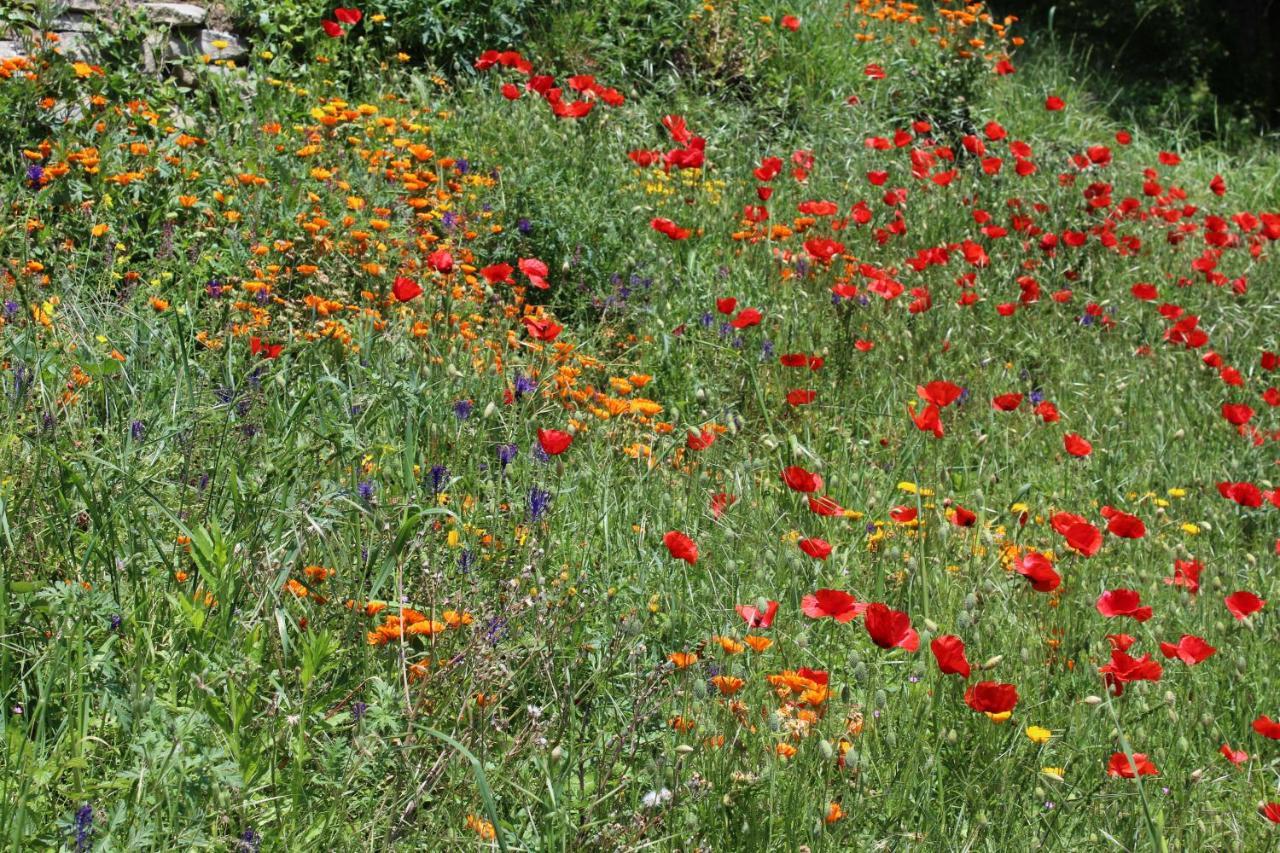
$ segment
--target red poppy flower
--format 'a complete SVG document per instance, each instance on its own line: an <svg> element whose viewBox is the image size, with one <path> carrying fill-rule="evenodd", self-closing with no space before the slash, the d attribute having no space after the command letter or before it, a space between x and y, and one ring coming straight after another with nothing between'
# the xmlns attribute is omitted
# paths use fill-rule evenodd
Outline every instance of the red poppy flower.
<svg viewBox="0 0 1280 853"><path fill-rule="evenodd" d="M1020 393L1007 393L995 397L992 401L993 408L1002 411L1009 412L1017 409L1023 400L1023 395Z"/></svg>
<svg viewBox="0 0 1280 853"><path fill-rule="evenodd" d="M1192 593L1199 592L1199 577L1204 567L1198 560L1187 561L1175 559L1175 572L1173 577L1164 579L1165 584L1182 586Z"/></svg>
<svg viewBox="0 0 1280 853"><path fill-rule="evenodd" d="M1261 715L1251 723L1253 730L1258 734L1270 739L1276 740L1280 740L1280 721L1274 721L1267 715Z"/></svg>
<svg viewBox="0 0 1280 853"><path fill-rule="evenodd" d="M407 302L421 295L423 291L422 287L416 282L409 278L401 276L397 276L394 281L392 291L396 300L402 303Z"/></svg>
<svg viewBox="0 0 1280 853"><path fill-rule="evenodd" d="M914 652L919 648L919 638L917 632L911 627L909 615L902 611L893 610L881 603L873 603L867 606L864 619L868 633L875 644L884 649L898 647Z"/></svg>
<svg viewBox="0 0 1280 853"><path fill-rule="evenodd" d="M1146 532L1145 525L1138 517L1115 509L1109 506L1104 506L1100 512L1108 521L1107 529L1109 533L1120 538L1138 539L1144 537Z"/></svg>
<svg viewBox="0 0 1280 853"><path fill-rule="evenodd" d="M780 603L769 599L766 603L766 609L762 612L756 607L752 605L737 605L735 608L737 612L746 622L749 629L769 629L772 624Z"/></svg>
<svg viewBox="0 0 1280 853"><path fill-rule="evenodd" d="M542 261L535 258L522 258L517 261L519 269L536 289L550 289L545 277L549 274L549 267Z"/></svg>
<svg viewBox="0 0 1280 853"><path fill-rule="evenodd" d="M967 689L964 696L965 703L974 711L995 714L999 714L1012 711L1019 699L1015 684L986 681L974 684Z"/></svg>
<svg viewBox="0 0 1280 853"><path fill-rule="evenodd" d="M1246 424L1251 420L1255 413L1253 409L1246 404L1238 403L1224 403L1221 407L1221 411L1223 418L1233 425L1240 426Z"/></svg>
<svg viewBox="0 0 1280 853"><path fill-rule="evenodd" d="M1084 557L1090 557L1097 553L1102 544L1102 532L1077 515L1069 513L1058 513L1051 517L1051 524L1067 541L1068 546Z"/></svg>
<svg viewBox="0 0 1280 853"><path fill-rule="evenodd" d="M1105 681L1116 696L1123 694L1123 684L1136 681L1160 681L1164 668L1148 654L1139 659L1135 659L1123 651L1112 650L1110 663L1099 667L1099 672L1104 675Z"/></svg>
<svg viewBox="0 0 1280 853"><path fill-rule="evenodd" d="M547 454L553 456L561 454L567 450L575 437L569 433L554 429L541 429L537 429L537 437L542 450Z"/></svg>
<svg viewBox="0 0 1280 853"><path fill-rule="evenodd" d="M817 398L817 392L812 390L804 389L797 389L787 392L786 399L788 404L794 407L798 407L812 403Z"/></svg>
<svg viewBox="0 0 1280 853"><path fill-rule="evenodd" d="M827 542L820 538L807 538L799 541L798 546L804 553L816 559L825 561L832 551L832 546Z"/></svg>
<svg viewBox="0 0 1280 853"><path fill-rule="evenodd" d="M508 100L517 100L522 96L522 92L520 88L513 83L508 82L503 84L500 89L502 96Z"/></svg>
<svg viewBox="0 0 1280 853"><path fill-rule="evenodd" d="M1065 450L1073 456L1080 457L1088 457L1092 452L1093 448L1091 443L1077 434L1073 433L1064 434L1063 440Z"/></svg>
<svg viewBox="0 0 1280 853"><path fill-rule="evenodd" d="M1266 602L1257 595L1248 591L1237 591L1225 597L1224 602L1227 608L1237 620L1242 620L1253 613L1262 609Z"/></svg>
<svg viewBox="0 0 1280 853"><path fill-rule="evenodd" d="M893 507L889 513L891 519L896 522L904 524L914 521L918 516L918 508L909 506L903 505Z"/></svg>
<svg viewBox="0 0 1280 853"><path fill-rule="evenodd" d="M693 451L702 451L708 448L715 442L717 435L715 431L709 428L698 431L691 430L687 433L686 442L687 448Z"/></svg>
<svg viewBox="0 0 1280 853"><path fill-rule="evenodd" d="M504 283L514 283L510 276L515 269L507 263L499 263L483 267L480 271L481 275L491 284Z"/></svg>
<svg viewBox="0 0 1280 853"><path fill-rule="evenodd" d="M562 330L561 326L549 319L537 319L527 316L522 318L522 322L525 326L527 332L534 339L546 342L553 342Z"/></svg>
<svg viewBox="0 0 1280 853"><path fill-rule="evenodd" d="M926 385L917 387L917 394L924 401L941 409L946 407L957 400L963 394L963 390L960 386L944 381L932 381Z"/></svg>
<svg viewBox="0 0 1280 853"><path fill-rule="evenodd" d="M793 15L783 15L780 21L780 26L784 29L794 32L799 30L801 24L800 19Z"/></svg>
<svg viewBox="0 0 1280 853"><path fill-rule="evenodd" d="M1268 820L1273 823L1280 824L1280 802L1268 802L1263 805L1261 809L1262 815Z"/></svg>
<svg viewBox="0 0 1280 853"><path fill-rule="evenodd" d="M737 307L738 301L734 296L716 299L716 307L718 312L727 315L732 314Z"/></svg>
<svg viewBox="0 0 1280 853"><path fill-rule="evenodd" d="M1065 103L1063 99L1055 95L1051 95L1046 98L1045 105L1045 109L1049 111L1060 111L1064 109Z"/></svg>
<svg viewBox="0 0 1280 853"><path fill-rule="evenodd" d="M1015 571L1028 579L1031 583L1033 589L1039 592L1051 592L1059 587L1062 579L1054 569L1051 563L1045 555L1032 551L1021 556L1015 563Z"/></svg>
<svg viewBox="0 0 1280 853"><path fill-rule="evenodd" d="M824 588L802 598L802 612L811 618L833 618L836 622L845 623L851 621L867 609L867 605L859 603L849 593L839 590Z"/></svg>
<svg viewBox="0 0 1280 853"><path fill-rule="evenodd" d="M1041 417L1044 423L1057 423L1060 419L1060 415L1056 406L1051 402L1046 400L1042 402L1035 407L1034 412L1037 416Z"/></svg>
<svg viewBox="0 0 1280 853"><path fill-rule="evenodd" d="M1134 618L1137 622L1144 622L1151 618L1153 611L1151 607L1140 606L1140 593L1134 590L1126 589L1117 589L1103 592L1096 601L1096 607L1099 613L1108 618L1127 616Z"/></svg>
<svg viewBox="0 0 1280 853"><path fill-rule="evenodd" d="M785 484L792 490L804 493L812 493L821 490L823 486L823 479L821 475L798 466L789 466L782 471L781 476Z"/></svg>
<svg viewBox="0 0 1280 853"><path fill-rule="evenodd" d="M1263 497L1262 491L1255 485L1249 482L1218 482L1217 488L1221 496L1236 503L1244 508L1257 508L1262 505Z"/></svg>
<svg viewBox="0 0 1280 853"><path fill-rule="evenodd" d="M1155 284L1140 282L1134 284L1131 288L1131 292L1134 297L1141 300L1148 301L1154 300L1158 298L1158 292Z"/></svg>
<svg viewBox="0 0 1280 853"><path fill-rule="evenodd" d="M431 252L427 257L427 261L428 265L438 272L447 274L452 271L453 265L453 257L447 250L442 249Z"/></svg>
<svg viewBox="0 0 1280 853"><path fill-rule="evenodd" d="M969 528L975 526L977 519L977 515L972 511L958 504L953 507L953 512L950 518L951 523L958 527Z"/></svg>
<svg viewBox="0 0 1280 853"><path fill-rule="evenodd" d="M808 500L808 504L810 511L817 515L827 517L834 517L842 515L844 511L842 507L833 499L827 496L817 497L810 496Z"/></svg>
<svg viewBox="0 0 1280 853"><path fill-rule="evenodd" d="M747 308L739 312L730 323L732 327L739 330L751 327L759 324L762 318L762 314L758 309L752 308Z"/></svg>
<svg viewBox="0 0 1280 853"><path fill-rule="evenodd" d="M338 22L349 25L357 24L362 18L362 13L359 9L353 8L345 8L339 7L334 10L334 16Z"/></svg>
<svg viewBox="0 0 1280 853"><path fill-rule="evenodd" d="M1187 634L1183 634L1177 644L1161 642L1159 646L1161 653L1167 658L1176 658L1191 666L1201 663L1216 653L1217 649L1198 636Z"/></svg>
<svg viewBox="0 0 1280 853"><path fill-rule="evenodd" d="M1227 744L1223 744L1219 751L1232 765L1239 766L1245 764L1249 759L1249 755L1246 751L1233 749Z"/></svg>
<svg viewBox="0 0 1280 853"><path fill-rule="evenodd" d="M710 508L715 518L719 518L723 514L724 510L737 501L737 496L725 493L717 493L712 496L710 504Z"/></svg>
<svg viewBox="0 0 1280 853"><path fill-rule="evenodd" d="M322 27L327 36L331 38L338 38L344 36L345 32L341 26L337 22L326 20L322 20Z"/></svg>
<svg viewBox="0 0 1280 853"><path fill-rule="evenodd" d="M692 565L696 564L698 557L698 549L696 544L689 536L677 531L670 531L664 535L663 542L672 557Z"/></svg>
<svg viewBox="0 0 1280 853"><path fill-rule="evenodd" d="M1111 645L1113 651L1126 652L1136 642L1136 638L1131 635L1120 633L1118 634L1107 634L1106 637Z"/></svg>
<svg viewBox="0 0 1280 853"><path fill-rule="evenodd" d="M1156 767L1148 758L1146 754L1138 753L1128 756L1120 752L1114 752L1111 757L1108 764L1108 776L1131 779L1141 776L1152 776L1159 775Z"/></svg>
<svg viewBox="0 0 1280 853"><path fill-rule="evenodd" d="M284 349L284 344L268 344L262 341L260 337L255 336L250 338L250 351L252 355L260 355L265 358L270 359L277 359Z"/></svg>
<svg viewBox="0 0 1280 853"><path fill-rule="evenodd" d="M957 674L967 679L971 673L971 667L965 655L965 644L960 638L953 635L943 635L933 639L930 644L930 648L936 660L940 671L944 674Z"/></svg>
<svg viewBox="0 0 1280 853"><path fill-rule="evenodd" d="M918 430L925 432L932 432L936 438L944 437L944 429L940 417L940 408L936 404L930 403L917 413L912 405L908 406L908 412Z"/></svg>
<svg viewBox="0 0 1280 853"><path fill-rule="evenodd" d="M673 221L669 219L658 217L654 217L650 222L651 228L656 231L665 235L670 239L675 240L682 240L688 238L693 232L689 229L680 227Z"/></svg>

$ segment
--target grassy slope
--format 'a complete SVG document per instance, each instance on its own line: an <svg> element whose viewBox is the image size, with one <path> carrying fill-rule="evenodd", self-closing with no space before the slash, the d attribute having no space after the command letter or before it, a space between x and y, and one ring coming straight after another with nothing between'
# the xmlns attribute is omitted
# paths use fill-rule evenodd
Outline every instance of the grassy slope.
<svg viewBox="0 0 1280 853"><path fill-rule="evenodd" d="M929 845L994 849L1102 843L1260 849L1275 837L1254 806L1275 796L1276 748L1248 728L1276 694L1270 611L1237 625L1220 601L1236 588L1275 598L1275 509L1239 510L1216 495L1220 479L1266 481L1275 451L1245 442L1217 415L1220 402L1250 398L1267 426L1258 355L1280 325L1274 259L1228 251L1222 267L1250 279L1249 293L1173 284L1203 247L1196 238L1172 247L1158 222L1124 223L1146 248L1127 258L1091 245L1047 260L1014 237L989 242L978 307L954 307L962 260L901 280L930 287L936 308L909 316L905 302L833 307L828 290L842 267L784 279L772 254L801 244L731 241L760 156L812 149L816 166L804 186L781 176L771 207L780 222L804 199L865 200L888 221L865 172L885 168L908 190L908 236L878 247L865 229L841 232L850 257L898 268L917 248L978 237L966 197L1004 220L1009 197L1045 204L1044 228L1082 227L1079 190L1058 185L1066 155L1114 137L1096 91L1045 59L1007 79L981 74L967 97L977 127L994 118L1034 148L1037 176L984 178L969 165L945 191L910 179L905 152L872 152L861 141L899 128L934 91L949 62L906 42L918 25L869 23L879 40L855 45L834 6L814 2L794 35L742 15L728 31L757 62L749 95L668 79L578 124L554 120L538 101L503 102L489 77L450 91L408 71L366 81L382 114L411 119L391 134L359 115L328 132L309 115L325 85L264 87L250 109L196 114L206 147L175 150L172 135L120 116L57 131L50 162L87 143L103 152L100 175L72 174L4 209L4 256L18 259L9 297L26 306L59 295L50 328L15 317L0 332L7 391L0 526L4 539L5 832L15 847L73 843L72 813L85 801L96 809L93 837L120 846L229 845L251 827L269 848L474 845L465 817L487 813L472 771L434 733L448 733L479 758L505 841L513 847L709 845L713 849ZM404 189L367 170L359 152L390 148L396 134L471 164L441 168L437 190L477 233L469 240L432 219L425 228L479 265L537 255L552 266L549 306L567 327L560 338L602 365L506 342L515 322L482 289L424 273ZM960 634L974 662L1002 656L983 677L1017 684L1021 701L1002 726L964 707L959 679L939 675L928 652L880 651L860 626L805 619L800 598L825 586L907 610L920 634ZM1275 163L1195 149L1167 176L1212 211L1277 209ZM1134 633L1139 655L1186 632L1204 636L1221 651L1196 669L1167 661L1163 679L1095 707L1109 631ZM1128 291L1139 280L1203 318L1214 348L1246 375L1247 389L1230 390L1191 353L1161 342L1167 323ZM1071 556L1043 519L1060 508L1097 518L1103 503L1138 513L1150 528L1143 541L1112 540L1091 561ZM403 600L427 614L466 610L474 622L434 638L371 647L364 636L378 621L337 603ZM624 152L669 145L656 119L676 111L709 140L706 175L640 175ZM555 369L578 389L643 372L662 415L599 420L555 391ZM825 713L802 738L763 676L803 665L832 673ZM947 412L944 440L917 431L904 413L918 385L936 378L966 385L972 401ZM1066 584L1051 600L1000 567L1008 542L1057 551ZM1141 171L1178 140L1142 132L1102 174L1120 197L1141 194ZM711 638L744 636L733 604L780 601L771 649L728 656ZM790 463L822 471L829 494L862 517L818 519L777 478ZM1103 589L1138 588L1157 616L1145 623L1103 621L1092 604ZM318 327L307 293L379 312L344 312L351 345L303 339ZM1040 390L1064 412L1061 425L989 409L993 394ZM725 335L699 321L722 295L764 310L762 326ZM1121 733L1161 769L1140 787L1103 772ZM564 427L571 416L583 426L567 455L544 464L531 456L536 427ZM1025 258L1039 258L1044 300L1002 319L993 304L1016 300ZM359 293L385 290L400 267L424 281L428 294L404 309ZM1195 555L1207 566L1198 598L1164 585L1174 557ZM673 528L694 536L703 554L695 567L671 560L660 539ZM761 353L823 352L824 370L798 378ZM282 588L308 564L336 570L303 601ZM384 255L349 237L391 206ZM686 427L731 427L701 455L682 449ZM137 136L182 159L181 169L115 147ZM705 232L678 244L647 229L656 214ZM943 498L978 511L979 529L955 530L943 518ZM338 252L307 239L297 216L324 215ZM1090 460L1065 459L1060 436L1069 429L1095 442ZM744 678L737 708L716 697L712 671ZM837 550L823 563L799 553L796 535L825 537ZM163 171L122 189L101 181L141 162ZM249 333L287 344L278 361L250 358ZM504 406L515 373L539 375L540 391ZM1078 322L1088 301L1115 310L1110 331ZM916 505L927 523L913 531L888 520L896 504ZM1231 768L1216 751L1224 742L1256 754L1247 771ZM276 296L256 315L242 283L265 280ZM600 313L590 297L618 296L612 272L631 285L625 304ZM816 404L793 410L781 398L793 386L818 390ZM70 406L60 400L76 363L91 377ZM697 648L704 661L671 673L665 655ZM530 521L532 488L550 492L550 512ZM723 490L739 502L715 520L708 497ZM0 93L21 109L33 92L8 82ZM669 806L644 809L645 794L674 790ZM1033 723L1054 731L1045 747L1022 734ZM510 441L521 454L503 469L495 449ZM237 296L210 297L210 278L234 285ZM1205 187L1218 172L1231 190L1219 201ZM1071 272L1072 302L1048 300ZM316 264L312 278L264 267ZM313 165L335 171L348 188L310 175ZM852 746L842 770L829 755L842 739ZM234 181L239 172L268 178L259 190ZM673 732L672 716L697 720L695 732ZM1065 112L1043 110L1050 91L1067 100ZM783 741L799 749L786 763L771 753ZM874 60L888 75L873 83L861 71ZM111 223L109 239L90 237L91 222ZM451 407L465 398L476 408L460 422ZM373 276L358 266L374 257L389 270ZM18 270L35 257L50 279ZM833 800L848 816L822 826ZM296 246L251 254L278 237ZM68 205L94 198L89 217Z"/></svg>

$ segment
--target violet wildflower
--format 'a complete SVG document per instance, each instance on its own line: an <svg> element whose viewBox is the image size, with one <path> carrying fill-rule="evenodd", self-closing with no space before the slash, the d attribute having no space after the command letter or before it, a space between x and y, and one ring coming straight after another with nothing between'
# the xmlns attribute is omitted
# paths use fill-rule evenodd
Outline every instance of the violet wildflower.
<svg viewBox="0 0 1280 853"><path fill-rule="evenodd" d="M74 818L74 828L76 833L75 848L78 853L89 850L92 844L91 838L93 830L94 811L89 803L85 802L76 812Z"/></svg>
<svg viewBox="0 0 1280 853"><path fill-rule="evenodd" d="M358 483L357 488L357 492L361 499L366 503L370 503L373 498L375 490L375 485L372 481L364 480Z"/></svg>
<svg viewBox="0 0 1280 853"><path fill-rule="evenodd" d="M527 505L529 520L532 522L537 522L544 516L550 505L551 493L534 485L530 490L527 497Z"/></svg>
<svg viewBox="0 0 1280 853"><path fill-rule="evenodd" d="M466 420L471 415L473 408L473 403L469 400L459 400L454 403L453 410L455 417L459 420Z"/></svg>
<svg viewBox="0 0 1280 853"><path fill-rule="evenodd" d="M518 453L518 445L513 443L499 445L497 449L497 455L501 468L504 469L515 459Z"/></svg>

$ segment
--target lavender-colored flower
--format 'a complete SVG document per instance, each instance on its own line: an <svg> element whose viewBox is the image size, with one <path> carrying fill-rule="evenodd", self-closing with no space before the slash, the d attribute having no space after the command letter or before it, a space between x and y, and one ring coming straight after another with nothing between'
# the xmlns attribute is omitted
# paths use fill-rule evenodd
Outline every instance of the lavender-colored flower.
<svg viewBox="0 0 1280 853"><path fill-rule="evenodd" d="M701 315L698 322L704 328L710 328L714 322L714 318L712 312L706 312Z"/></svg>
<svg viewBox="0 0 1280 853"><path fill-rule="evenodd" d="M92 843L91 838L93 830L94 811L89 803L85 802L76 812L74 818L74 828L76 833L75 848L77 852L89 850Z"/></svg>
<svg viewBox="0 0 1280 853"><path fill-rule="evenodd" d="M864 294L860 294L857 298L858 303L861 307L865 308L869 306L871 301L869 296Z"/></svg>
<svg viewBox="0 0 1280 853"><path fill-rule="evenodd" d="M499 445L497 449L497 455L501 468L504 469L515 459L518 453L518 445L513 443Z"/></svg>
<svg viewBox="0 0 1280 853"><path fill-rule="evenodd" d="M209 297L217 299L223 295L224 291L224 287L221 282L215 279L211 279L206 286L206 292Z"/></svg>
<svg viewBox="0 0 1280 853"><path fill-rule="evenodd" d="M459 553L458 567L459 571L465 574L469 573L474 563L474 554L468 549L464 549Z"/></svg>
<svg viewBox="0 0 1280 853"><path fill-rule="evenodd" d="M1033 389L1029 394L1029 400L1032 405L1038 405L1044 401L1045 395L1041 389Z"/></svg>
<svg viewBox="0 0 1280 853"><path fill-rule="evenodd" d="M361 701L355 701L351 707L351 713L354 721L359 722L367 712L368 706L367 704Z"/></svg>
<svg viewBox="0 0 1280 853"><path fill-rule="evenodd" d="M441 221L443 227L447 230L451 230L456 226L457 220L457 215L452 211L446 211L443 215Z"/></svg>
<svg viewBox="0 0 1280 853"><path fill-rule="evenodd" d="M741 350L744 346L744 342L743 338L739 336L735 336L731 342L731 346L735 349Z"/></svg>
<svg viewBox="0 0 1280 853"><path fill-rule="evenodd" d="M957 401L957 405L965 405L971 398L971 393L967 387L962 389Z"/></svg>
<svg viewBox="0 0 1280 853"><path fill-rule="evenodd" d="M489 621L486 627L485 636L487 641L492 645L496 645L506 633L507 625L507 619L499 617L495 617Z"/></svg>
<svg viewBox="0 0 1280 853"><path fill-rule="evenodd" d="M1083 326L1091 326L1094 321L1094 316L1086 314L1081 317L1079 322Z"/></svg>
<svg viewBox="0 0 1280 853"><path fill-rule="evenodd" d="M532 223L526 218L519 218L517 224L517 229L522 236L529 236L532 230Z"/></svg>
<svg viewBox="0 0 1280 853"><path fill-rule="evenodd" d="M26 172L26 176L29 188L34 189L40 189L44 183L45 175L44 168L37 164L30 165Z"/></svg>
<svg viewBox="0 0 1280 853"><path fill-rule="evenodd" d="M459 420L466 420L471 414L474 406L470 400L459 400L454 403L453 410L455 417Z"/></svg>
<svg viewBox="0 0 1280 853"><path fill-rule="evenodd" d="M357 493L364 502L368 503L372 501L375 490L375 485L372 481L364 480L358 483L357 488Z"/></svg>
<svg viewBox="0 0 1280 853"><path fill-rule="evenodd" d="M460 158L454 163L459 174L465 175L469 173L470 169L469 161L465 158Z"/></svg>
<svg viewBox="0 0 1280 853"><path fill-rule="evenodd" d="M4 300L2 308L3 312L6 319L11 319L16 316L20 309L20 307L18 303L11 300Z"/></svg>
<svg viewBox="0 0 1280 853"><path fill-rule="evenodd" d="M766 339L762 341L760 355L760 361L766 361L772 359L774 352L774 346L771 340Z"/></svg>
<svg viewBox="0 0 1280 853"><path fill-rule="evenodd" d="M432 490L434 495L440 494L450 477L450 471L443 465L435 465L430 470L429 474Z"/></svg>
<svg viewBox="0 0 1280 853"><path fill-rule="evenodd" d="M139 420L133 420L130 426L130 436L134 442L139 442L143 439L146 430L143 422Z"/></svg>
<svg viewBox="0 0 1280 853"><path fill-rule="evenodd" d="M116 614L110 618L110 629L114 631L120 628L123 620L122 615Z"/></svg>
<svg viewBox="0 0 1280 853"><path fill-rule="evenodd" d="M810 265L807 259L802 257L796 260L794 264L794 267L797 277L802 278L806 277L810 269Z"/></svg>
<svg viewBox="0 0 1280 853"><path fill-rule="evenodd" d="M527 498L527 508L530 522L538 522L545 514L550 506L551 496L550 492L535 486L530 489Z"/></svg>
<svg viewBox="0 0 1280 853"><path fill-rule="evenodd" d="M253 830L252 826L245 829L237 842L237 853L259 853L262 839L260 835Z"/></svg>
<svg viewBox="0 0 1280 853"><path fill-rule="evenodd" d="M545 463L550 462L550 457L542 447L540 443L536 443L532 445L531 453L536 462Z"/></svg>
<svg viewBox="0 0 1280 853"><path fill-rule="evenodd" d="M219 404L226 405L232 402L238 396L238 392L233 388L224 386L216 388L214 392L215 398Z"/></svg>
<svg viewBox="0 0 1280 853"><path fill-rule="evenodd" d="M537 388L537 382L532 378L517 372L514 381L514 394L516 399L520 399L524 396L533 393Z"/></svg>

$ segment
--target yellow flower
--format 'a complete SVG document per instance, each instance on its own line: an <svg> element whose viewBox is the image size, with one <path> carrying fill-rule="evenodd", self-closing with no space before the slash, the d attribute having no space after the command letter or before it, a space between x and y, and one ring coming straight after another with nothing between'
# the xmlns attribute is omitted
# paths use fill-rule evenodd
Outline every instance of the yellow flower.
<svg viewBox="0 0 1280 853"><path fill-rule="evenodd" d="M1041 773L1049 778L1059 782L1064 781L1065 773L1065 768L1061 767L1051 767L1047 766L1041 768Z"/></svg>
<svg viewBox="0 0 1280 853"><path fill-rule="evenodd" d="M1025 731L1026 736L1034 743L1042 745L1046 743L1051 739L1052 735L1051 731L1043 727L1031 725L1027 727Z"/></svg>
<svg viewBox="0 0 1280 853"><path fill-rule="evenodd" d="M1167 494L1171 497L1176 498L1183 498L1186 494L1186 490L1181 488L1174 487L1167 490Z"/></svg>
<svg viewBox="0 0 1280 853"><path fill-rule="evenodd" d="M1188 522L1180 525L1181 530L1189 536L1194 536L1199 535L1201 531L1198 525Z"/></svg>
<svg viewBox="0 0 1280 853"><path fill-rule="evenodd" d="M997 713L989 712L985 712L987 717L994 723L999 725L1004 723L1011 718L1011 711L1006 711Z"/></svg>

